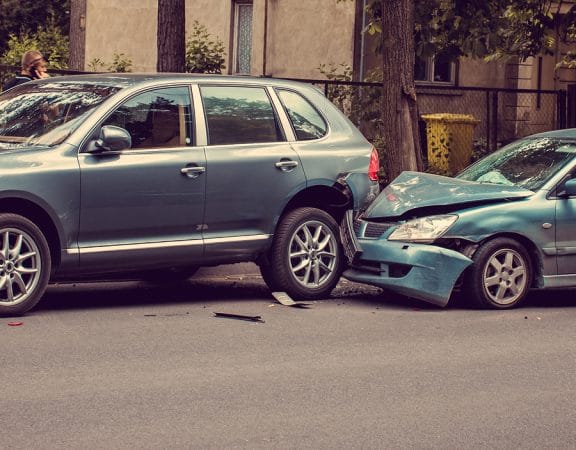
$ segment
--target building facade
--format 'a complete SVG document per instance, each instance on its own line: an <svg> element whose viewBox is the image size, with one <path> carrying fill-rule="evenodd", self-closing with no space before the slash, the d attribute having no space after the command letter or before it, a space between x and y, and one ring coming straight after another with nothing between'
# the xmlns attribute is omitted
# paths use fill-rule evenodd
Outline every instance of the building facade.
<svg viewBox="0 0 576 450"><path fill-rule="evenodd" d="M223 42L226 53L226 73L234 73L308 79L323 78L318 66L323 65L337 67L348 66L353 69L355 79L361 80L380 62L374 52L374 42L362 32L367 20L364 10L366 0L347 1L317 0L306 2L299 0L186 0L186 23L188 28L195 20L207 27L209 34ZM152 72L156 70L157 0L86 0L85 12L81 19L85 31L84 68L88 70L91 60L111 61L114 55L122 53L132 60L132 70L138 72ZM464 60L456 64L430 59L418 63L416 70L416 79L418 83L505 88L562 89L568 84L576 82L576 71L572 69L555 70L556 65L569 48L559 42L554 54L532 59L521 63L513 61L486 63L482 61ZM558 12L569 8L573 2L559 2Z"/></svg>
<svg viewBox="0 0 576 450"><path fill-rule="evenodd" d="M362 32L367 22L365 7L367 0L342 1L332 0L186 0L186 26L188 31L195 20L205 26L213 38L223 42L226 54L226 73L285 78L320 79L326 77L319 67L332 68L341 73L347 68L357 82L364 79L381 61L374 51L375 39ZM482 110L474 110L484 99L478 93L467 93L468 101L461 92L433 92L430 87L467 87L499 89L564 90L576 81L576 69L555 68L567 51L574 50L574 46L558 42L554 53L520 62L512 59L487 63L480 60L463 59L455 63L437 57L418 61L415 72L416 83L427 90L425 96L420 95L419 106L422 113L439 112L454 112L471 113L487 124L491 119L488 105ZM152 72L156 71L157 0L82 0L84 8L80 17L84 36L84 70L90 70L92 60L111 61L115 54L123 54L132 61L131 71ZM557 124L556 102L543 100L540 95L505 93L497 107L497 119L507 131L505 140L523 135L554 128ZM574 0L564 0L557 3L555 12L563 13L574 4Z"/></svg>
<svg viewBox="0 0 576 450"><path fill-rule="evenodd" d="M188 28L196 20L206 27L211 36L222 41L226 50L227 72L278 77L305 78L321 78L318 68L320 64L352 63L354 56L355 17L356 9L353 1L338 3L334 0L316 0L312 2L293 0L187 0L186 5L186 24ZM115 54L123 53L132 60L132 70L136 72L152 72L156 70L157 0L87 0L85 16L85 69L96 59L109 62Z"/></svg>

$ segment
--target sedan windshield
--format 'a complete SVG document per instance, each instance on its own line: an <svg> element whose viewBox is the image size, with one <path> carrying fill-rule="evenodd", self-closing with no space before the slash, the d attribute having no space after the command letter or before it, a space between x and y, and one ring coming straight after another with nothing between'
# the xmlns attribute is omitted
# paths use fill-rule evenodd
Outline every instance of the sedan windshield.
<svg viewBox="0 0 576 450"><path fill-rule="evenodd" d="M0 147L15 147L36 145L47 146L57 145L65 140L82 122L94 109L108 97L119 90L119 86L115 86L84 82L55 82L41 84L27 83L5 92L0 97Z"/></svg>
<svg viewBox="0 0 576 450"><path fill-rule="evenodd" d="M459 174L456 178L484 183L500 184L520 187L531 190L537 190L556 173L576 156L576 142L547 138L538 138L519 141L511 144L477 162Z"/></svg>

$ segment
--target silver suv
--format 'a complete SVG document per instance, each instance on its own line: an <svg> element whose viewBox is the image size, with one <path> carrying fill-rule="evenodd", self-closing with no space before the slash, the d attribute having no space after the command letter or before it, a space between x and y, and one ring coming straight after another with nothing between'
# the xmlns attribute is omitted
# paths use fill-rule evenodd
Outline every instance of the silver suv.
<svg viewBox="0 0 576 450"><path fill-rule="evenodd" d="M90 275L134 272L167 280L189 276L199 267L245 261L256 261L269 288L284 291L296 298L318 298L328 296L338 280L345 265L337 226L346 209L359 209L377 193L378 154L346 117L312 86L282 80L219 76L113 74L109 75L64 77L30 82L0 94L0 315L19 315L36 305L50 280L75 280Z"/></svg>

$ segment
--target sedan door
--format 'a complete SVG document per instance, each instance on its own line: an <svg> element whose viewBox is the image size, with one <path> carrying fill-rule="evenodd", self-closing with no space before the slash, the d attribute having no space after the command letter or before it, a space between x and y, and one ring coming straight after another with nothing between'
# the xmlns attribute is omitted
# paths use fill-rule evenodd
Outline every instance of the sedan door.
<svg viewBox="0 0 576 450"><path fill-rule="evenodd" d="M81 182L81 205L79 247L81 266L98 269L186 264L202 257L203 247L201 232L204 210L206 158L203 147L195 147L192 138L192 111L189 87L181 86L147 91L132 97L111 113L102 125L114 125L126 129L132 136L132 148L123 151L80 154Z"/></svg>

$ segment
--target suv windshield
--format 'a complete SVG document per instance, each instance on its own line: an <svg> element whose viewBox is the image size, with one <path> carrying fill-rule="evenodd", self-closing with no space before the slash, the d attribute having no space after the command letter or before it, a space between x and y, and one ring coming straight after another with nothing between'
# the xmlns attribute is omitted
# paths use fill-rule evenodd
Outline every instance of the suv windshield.
<svg viewBox="0 0 576 450"><path fill-rule="evenodd" d="M87 82L55 82L41 84L27 83L7 91L0 96L0 147L15 147L35 145L48 146L56 145L64 141L96 107L108 97L118 91L121 87Z"/></svg>
<svg viewBox="0 0 576 450"><path fill-rule="evenodd" d="M500 184L520 187L531 190L537 190L553 175L576 156L576 142L547 138L528 139L513 143L484 158L463 171L456 178L484 183Z"/></svg>

